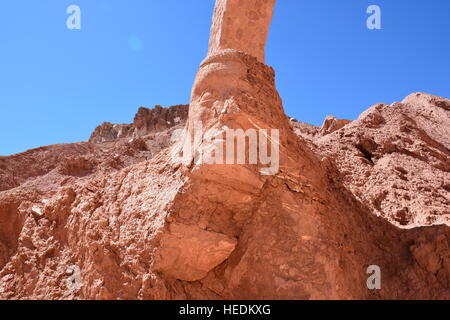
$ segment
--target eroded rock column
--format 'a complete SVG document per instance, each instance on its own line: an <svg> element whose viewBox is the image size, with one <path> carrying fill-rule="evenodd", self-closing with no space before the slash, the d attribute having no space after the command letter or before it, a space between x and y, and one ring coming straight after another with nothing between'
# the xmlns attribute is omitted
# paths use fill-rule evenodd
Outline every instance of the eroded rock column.
<svg viewBox="0 0 450 320"><path fill-rule="evenodd" d="M233 216L237 207L244 212L241 216L247 216L254 199L259 193L264 184L259 169L262 165L239 164L235 161L224 165L223 146L217 147L216 142L225 138L225 128L245 131L251 129L257 130L284 129L283 134L288 130L288 121L282 108L282 103L275 86L275 74L273 69L264 64L264 53L266 40L276 0L217 0L211 33L208 56L201 64L192 89L188 118L184 134L179 142L172 149L172 156L175 163L181 161L190 172L189 176L191 187L186 188L184 196L177 198L183 205L172 214L167 228L162 236L153 267L166 278L188 281L198 281L203 279L215 268L225 262L236 248L238 234L234 231L242 228L241 222L237 222ZM192 203L194 194L196 199L202 199L204 206L195 205L187 210L186 203ZM236 188L245 190L246 196L232 194ZM213 155L215 162L209 163L203 155ZM220 209L220 213L211 207L211 203L215 203ZM245 155L251 147L244 145ZM215 188L222 190L214 195Z"/></svg>
<svg viewBox="0 0 450 320"><path fill-rule="evenodd" d="M224 49L233 49L247 53L255 57L261 62L265 63L265 46L276 0L217 0L212 24L208 55L212 55Z"/></svg>
<svg viewBox="0 0 450 320"><path fill-rule="evenodd" d="M281 100L275 87L274 76L274 70L264 64L265 47L276 0L216 0L209 44L208 56L201 64L192 89L186 132L183 140L175 149L174 154L181 155L184 164L189 165L194 161L194 154L205 154L210 146L206 132L211 129L219 131L225 126L232 129L283 129L289 126L281 104Z"/></svg>

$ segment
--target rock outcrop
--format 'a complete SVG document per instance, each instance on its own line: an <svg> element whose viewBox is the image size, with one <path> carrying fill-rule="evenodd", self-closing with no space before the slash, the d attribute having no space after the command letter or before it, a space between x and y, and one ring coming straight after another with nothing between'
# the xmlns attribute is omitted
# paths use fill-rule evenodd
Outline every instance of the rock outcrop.
<svg viewBox="0 0 450 320"><path fill-rule="evenodd" d="M175 127L183 126L186 121L189 107L188 105L180 105L164 108L157 104L153 109L151 109L140 107L136 115L132 124L113 124L106 122L96 128L90 137L89 142L96 143L111 141L123 138L136 138L160 132Z"/></svg>
<svg viewBox="0 0 450 320"><path fill-rule="evenodd" d="M351 122L351 120L341 119L336 119L338 118L332 116L328 116L324 121L324 122L321 128L320 133L321 136L327 135L335 131L340 129L346 125Z"/></svg>
<svg viewBox="0 0 450 320"><path fill-rule="evenodd" d="M228 19L220 20L238 2L217 0L210 53L201 65L193 86L188 118L183 129L172 126L162 110L155 119L140 110L140 119L123 131L111 124L98 129L89 143L50 147L30 152L25 160L44 159L49 162L36 164L31 175L22 173L22 183L9 184L0 194L0 298L9 299L365 299L450 299L450 228L445 212L440 215L440 226L417 218L408 230L399 228L390 217L396 204L382 199L378 215L370 197L379 193L376 189L366 188L367 196L357 192L365 185L352 182L382 173L377 171L377 164L388 154L403 153L414 159L415 181L440 181L437 175L448 172L448 125L448 100L428 95L407 98L394 112L381 105L370 110L351 123L326 125L326 131L288 119L275 86L275 71L263 63L263 51L234 47L232 35L220 39L220 47L213 40L227 28ZM270 140L271 153L279 154L277 170L267 171L267 163L210 163L197 161L199 156L213 145L209 132L223 133L227 128L263 132ZM367 286L367 267L378 265L382 273L382 290L370 290ZM15 177L24 167L10 164L26 163L22 154L1 160ZM255 39L266 39L269 19L249 29ZM249 1L253 7L244 7L243 14L252 8L269 12L273 1ZM54 154L61 147L80 150L63 161ZM397 169L404 157L394 162L384 161L385 170ZM434 204L436 195L433 190L422 195ZM153 142L157 134L167 143L158 147ZM252 151L250 143L245 145L246 156ZM305 127L308 132L307 139L301 136ZM410 170L400 173L409 179ZM356 172L344 172L347 165ZM187 152L186 146L193 146L193 152ZM360 168L371 170L367 176Z"/></svg>

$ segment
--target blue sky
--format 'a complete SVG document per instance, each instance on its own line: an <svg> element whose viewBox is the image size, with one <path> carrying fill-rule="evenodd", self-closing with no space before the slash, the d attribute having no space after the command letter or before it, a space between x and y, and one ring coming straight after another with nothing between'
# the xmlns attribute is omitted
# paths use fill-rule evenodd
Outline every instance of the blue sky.
<svg viewBox="0 0 450 320"><path fill-rule="evenodd" d="M157 103L165 106L188 103L192 84L199 64L206 54L214 0L4 0L0 5L0 124L1 128L0 155L7 155L43 145L86 140L95 127L105 121L116 123L130 123L139 106L153 107ZM374 103L399 101L412 92L420 91L450 97L450 0L278 0L266 50L266 62L275 68L277 75L277 87L283 99L286 113L302 121L319 125L327 115L353 119ZM380 6L382 13L382 30L368 30L366 8L372 4ZM70 30L66 28L67 6L75 4L81 8L81 30Z"/></svg>

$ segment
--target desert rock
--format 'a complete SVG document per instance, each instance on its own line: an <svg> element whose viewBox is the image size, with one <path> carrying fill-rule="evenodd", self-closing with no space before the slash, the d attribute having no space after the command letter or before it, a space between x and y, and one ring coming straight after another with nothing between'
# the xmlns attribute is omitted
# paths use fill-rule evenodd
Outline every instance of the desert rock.
<svg viewBox="0 0 450 320"><path fill-rule="evenodd" d="M430 95L416 95L395 106L376 105L351 123L326 126L326 131L287 118L275 85L275 71L263 63L263 46L254 51L238 46L220 46L221 19L228 12L240 22L241 12L233 13L237 0L217 0L210 52L201 65L194 83L186 123L176 126L168 110L138 112L138 121L126 126L105 125L97 130L90 142L48 147L1 159L2 175L9 177L0 194L0 298L7 299L450 299L449 241L448 190L448 100ZM207 135L210 129L279 130L279 168L271 174L261 174L265 164L212 164L195 162L196 154L186 154L184 147L192 143L197 151L210 148L211 142ZM396 193L385 175L397 171L404 188L432 188L415 197L412 193ZM382 273L382 291L367 288L367 267L378 265ZM266 14L257 29L244 29L242 38L265 39L270 20ZM242 12L271 12L274 1L249 1ZM438 218L428 222L431 211L413 211L427 202L439 210ZM80 283L69 287L66 280L79 268ZM408 212L399 214L396 209L408 206ZM401 228L396 216L409 228Z"/></svg>

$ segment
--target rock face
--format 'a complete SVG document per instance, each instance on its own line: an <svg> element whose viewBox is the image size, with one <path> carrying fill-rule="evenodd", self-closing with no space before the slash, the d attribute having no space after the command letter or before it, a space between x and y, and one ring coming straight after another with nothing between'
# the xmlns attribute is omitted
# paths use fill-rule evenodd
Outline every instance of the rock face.
<svg viewBox="0 0 450 320"><path fill-rule="evenodd" d="M382 190L384 177L376 165L388 155L406 154L415 165L414 188L421 183L436 183L448 173L448 100L430 95L414 95L395 107L380 106L370 109L357 120L343 125L325 124L324 130L289 119L284 113L281 100L275 87L275 72L254 53L228 47L213 49L200 67L192 91L188 118L184 127L164 127L168 120L163 110L157 114L164 120L147 116L148 112L138 112L140 118L153 120L137 121L126 130L142 133L130 136L112 125L103 125L88 143L48 147L2 159L6 172L15 177L23 170L23 164L36 162L29 173L20 173L21 180L8 184L0 194L0 298L9 299L381 299L450 299L450 232L448 216L443 212L439 226L423 221L427 212L406 229L398 228L394 219L396 202L388 196L380 202L379 214L370 199ZM197 152L211 148L210 129L279 130L279 139L270 141L279 149L279 168L271 174L263 174L264 164L209 164L196 161ZM378 265L382 273L382 290L369 290L367 286L367 267ZM384 161L384 170L395 170L407 158L398 157L397 161ZM419 195L435 204L443 200L432 190ZM234 2L218 0L214 21L220 21L221 9ZM354 181L364 181L373 176L372 189ZM255 11L272 2L253 1ZM257 35L262 37L268 32L262 23ZM70 160L63 160L56 154L62 149ZM184 147L191 144L195 147L193 153L187 153ZM166 144L154 144L157 136ZM359 194L357 190L366 190L366 195ZM222 30L216 26L213 35ZM347 166L356 172L345 172ZM73 274L79 271L79 280Z"/></svg>
<svg viewBox="0 0 450 320"><path fill-rule="evenodd" d="M163 235L161 241L161 248L153 266L153 269L175 279L190 281L202 280L208 273L228 258L235 248L237 240L220 233L207 231L196 226L190 226L178 223L170 223L169 232Z"/></svg>

